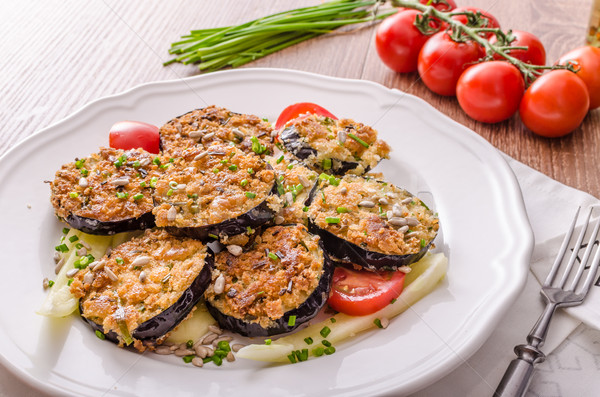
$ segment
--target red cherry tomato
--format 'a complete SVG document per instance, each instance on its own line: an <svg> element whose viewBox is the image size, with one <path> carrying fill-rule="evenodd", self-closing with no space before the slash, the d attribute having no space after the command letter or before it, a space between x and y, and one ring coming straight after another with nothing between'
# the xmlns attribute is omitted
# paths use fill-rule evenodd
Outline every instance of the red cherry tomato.
<svg viewBox="0 0 600 397"><path fill-rule="evenodd" d="M380 58L386 66L397 72L404 73L412 72L417 70L417 63L419 52L429 37L421 33L414 25L416 17L422 13L415 10L410 9L398 12L387 18L379 25L376 34L375 42L376 48Z"/></svg>
<svg viewBox="0 0 600 397"><path fill-rule="evenodd" d="M307 102L302 102L291 105L285 108L281 113L276 121L275 128L278 129L284 126L288 122L296 118L301 115L307 114L314 114L327 117L334 119L338 118L324 108L316 104Z"/></svg>
<svg viewBox="0 0 600 397"><path fill-rule="evenodd" d="M587 87L590 97L590 110L600 107L600 48L589 46L585 46L576 49L562 56L559 61L559 64L565 64L569 60L578 71L577 76L583 80Z"/></svg>
<svg viewBox="0 0 600 397"><path fill-rule="evenodd" d="M431 5L435 8L440 11L447 12L455 9L456 8L456 4L454 0L445 0L446 2L447 3L440 2L442 3L433 4L433 2L429 4L430 0L419 0L420 3L425 5ZM404 10L407 8L399 8L399 10Z"/></svg>
<svg viewBox="0 0 600 397"><path fill-rule="evenodd" d="M540 77L532 83L525 93L520 105L520 113L521 119L527 128L539 135L547 137L561 137L571 132L581 124L589 108L589 96L587 88L583 80L577 77L575 73L565 70L554 70Z"/></svg>
<svg viewBox="0 0 600 397"><path fill-rule="evenodd" d="M491 14L481 9L473 7L459 7L451 11L454 13L459 12L470 11L474 13L480 12L485 22L481 27L490 28L499 28L500 25L497 19ZM451 18L462 23L466 25L468 24L468 19L466 15L456 15ZM486 33L482 33L481 36L488 38L492 37L494 34L490 32Z"/></svg>
<svg viewBox="0 0 600 397"><path fill-rule="evenodd" d="M109 134L109 145L113 148L126 150L130 149L141 148L151 153L159 153L160 149L159 127L144 122L134 121L122 121L114 124L111 128Z"/></svg>
<svg viewBox="0 0 600 397"><path fill-rule="evenodd" d="M494 123L510 118L518 109L525 87L524 80L518 68L511 64L503 61L490 61L471 66L460 77L457 84L457 98L462 109L472 118L481 122Z"/></svg>
<svg viewBox="0 0 600 397"><path fill-rule="evenodd" d="M434 92L441 95L452 96L456 94L456 85L459 78L465 69L475 63L481 58L485 56L485 50L478 43L471 41L460 43L455 42L447 32L440 32L433 35L425 44L420 52L418 60L418 68L419 74L422 80L427 87Z"/></svg>
<svg viewBox="0 0 600 397"><path fill-rule="evenodd" d="M371 314L381 309L390 303L399 296L403 289L405 273L399 271L393 272L374 272L353 270L343 267L336 267L334 272L328 304L335 310L349 315L358 316Z"/></svg>
<svg viewBox="0 0 600 397"><path fill-rule="evenodd" d="M512 33L515 37L515 40L510 45L514 47L527 46L528 50L508 50L507 53L512 56L525 62L534 65L545 65L546 61L546 52L542 43L538 37L526 31L513 30ZM494 44L498 41L495 35L490 38L490 43ZM498 60L504 59L499 55L495 53L494 58Z"/></svg>

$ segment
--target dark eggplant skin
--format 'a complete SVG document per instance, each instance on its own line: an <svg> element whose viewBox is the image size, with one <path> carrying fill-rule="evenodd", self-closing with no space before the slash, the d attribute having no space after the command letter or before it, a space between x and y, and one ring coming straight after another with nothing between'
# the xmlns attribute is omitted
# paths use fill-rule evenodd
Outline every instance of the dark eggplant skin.
<svg viewBox="0 0 600 397"><path fill-rule="evenodd" d="M331 282L335 265L335 261L328 256L320 241L319 244L324 258L322 275L316 288L301 305L285 313L282 317L274 321L275 325L265 328L257 323L245 321L225 314L210 304L208 300L205 303L209 312L218 323L220 327L240 334L247 337L268 336L273 336L292 331L304 323L315 317L327 301L331 286ZM291 326L288 324L290 316L296 316L295 324Z"/></svg>
<svg viewBox="0 0 600 397"><path fill-rule="evenodd" d="M184 227L180 228L171 226L164 227L166 231L175 236L188 237L204 241L212 237L209 235L220 236L232 236L247 232L248 227L253 229L264 225L273 219L277 212L269 207L267 198L264 201L247 212L235 218L229 219L219 223L215 224L196 227ZM270 193L272 195L277 195L277 186L275 182Z"/></svg>
<svg viewBox="0 0 600 397"><path fill-rule="evenodd" d="M138 217L112 221L102 221L92 218L79 216L72 213L63 220L71 226L71 227L89 234L98 235L111 235L123 232L139 230L143 230L155 227L155 218L151 211L150 211Z"/></svg>
<svg viewBox="0 0 600 397"><path fill-rule="evenodd" d="M139 340L146 346L155 347L163 337L177 326L180 322L186 318L193 308L200 300L211 281L211 275L214 264L214 255L210 249L207 249L207 255L205 259L205 264L200 272L189 287L183 293L175 303L158 315L140 324L131 334L133 338ZM105 333L101 325L83 316L83 310L80 299L79 309L83 320L91 326L94 331L98 331L104 335L106 339L118 344L119 342L116 332L111 331Z"/></svg>
<svg viewBox="0 0 600 397"><path fill-rule="evenodd" d="M318 155L318 151L305 143L303 143L297 131L294 126L290 126L283 129L279 136L286 149L299 159L303 161L308 159L311 155L316 156ZM304 163L311 169L316 169L320 172L330 173L339 176L343 176L348 172L355 169L359 166L359 162L349 161L343 161L332 159L332 168L328 170L324 170L317 165ZM370 171L370 167L366 166L364 173Z"/></svg>
<svg viewBox="0 0 600 397"><path fill-rule="evenodd" d="M367 250L336 235L326 230L320 228L309 219L308 224L308 228L311 233L319 235L324 244L324 248L330 256L341 262L351 263L370 271L391 270L396 270L400 267L409 265L421 259L429 249L433 241L431 241L416 253L403 255L393 255Z"/></svg>

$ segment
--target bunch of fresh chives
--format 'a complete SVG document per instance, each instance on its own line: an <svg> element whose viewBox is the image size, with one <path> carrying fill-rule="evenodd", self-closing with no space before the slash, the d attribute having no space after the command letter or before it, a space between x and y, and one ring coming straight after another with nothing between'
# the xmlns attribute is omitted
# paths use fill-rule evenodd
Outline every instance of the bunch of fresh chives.
<svg viewBox="0 0 600 397"><path fill-rule="evenodd" d="M343 26L373 21L390 15L395 11L390 9L377 13L379 0L335 0L316 5L287 11L260 18L240 25L191 31L189 35L183 36L180 41L172 43L169 53L177 56L163 64L167 65L176 62L187 64L196 63L201 71L209 72L229 67L234 68L301 42L332 31Z"/></svg>

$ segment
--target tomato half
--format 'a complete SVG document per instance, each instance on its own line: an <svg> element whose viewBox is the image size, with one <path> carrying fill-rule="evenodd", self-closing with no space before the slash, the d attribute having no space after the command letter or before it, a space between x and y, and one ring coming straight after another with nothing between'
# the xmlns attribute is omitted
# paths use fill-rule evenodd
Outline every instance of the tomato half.
<svg viewBox="0 0 600 397"><path fill-rule="evenodd" d="M519 109L519 105L525 89L524 80L518 68L508 62L500 61L490 61L471 66L460 77L457 84L457 98L462 109L472 118L481 122L492 123L502 121L509 118Z"/></svg>
<svg viewBox="0 0 600 397"><path fill-rule="evenodd" d="M408 9L396 13L384 19L378 27L376 32L375 43L377 52L383 63L395 72L406 73L416 71L419 52L429 37L421 33L418 28L414 25L417 15L422 15L419 11Z"/></svg>
<svg viewBox="0 0 600 397"><path fill-rule="evenodd" d="M338 118L335 116L326 109L316 104L308 102L301 102L289 106L284 109L280 114L276 122L275 127L277 129L281 128L288 122L296 118L301 115L308 114L314 114L327 117L334 119Z"/></svg>
<svg viewBox="0 0 600 397"><path fill-rule="evenodd" d="M539 38L531 33L525 31L513 30L512 33L515 38L515 40L511 42L510 46L515 47L528 47L528 50L507 50L508 54L526 63L534 65L545 65L546 61L546 52L544 47ZM490 38L490 43L494 44L498 41L495 35ZM504 59L500 55L495 54L494 59L500 60Z"/></svg>
<svg viewBox="0 0 600 397"><path fill-rule="evenodd" d="M488 12L478 8L474 7L459 7L451 11L454 13L461 12L470 11L474 13L480 12L484 23L479 27L490 28L499 28L500 24L496 18ZM451 18L462 23L468 26L468 19L466 15L455 15ZM479 34L483 37L489 38L495 35L489 32Z"/></svg>
<svg viewBox="0 0 600 397"><path fill-rule="evenodd" d="M356 316L367 315L375 312L390 304L392 300L397 298L402 291L404 283L405 273L399 271L381 272L359 271L350 269L343 267L336 267L333 275L332 286L328 303L334 310L350 315Z"/></svg>
<svg viewBox="0 0 600 397"><path fill-rule="evenodd" d="M571 132L581 124L589 108L589 95L585 83L575 73L565 70L554 70L540 77L532 83L525 93L520 105L520 113L521 119L527 128L539 135L547 137L558 137L563 136Z"/></svg>
<svg viewBox="0 0 600 397"><path fill-rule="evenodd" d="M419 74L422 80L427 87L434 92L441 95L452 96L456 94L456 85L459 78L465 69L475 63L481 58L485 56L485 50L478 43L471 41L460 43L454 41L447 32L440 32L433 35L425 44L421 50L418 59L418 68Z"/></svg>
<svg viewBox="0 0 600 397"><path fill-rule="evenodd" d="M568 61L572 63L578 71L577 76L583 80L587 87L590 97L590 110L600 107L600 48L589 46L584 46L569 52L561 57L558 64L564 64Z"/></svg>
<svg viewBox="0 0 600 397"><path fill-rule="evenodd" d="M113 148L126 150L138 148L141 148L149 152L158 154L160 150L160 136L158 127L144 122L134 121L122 121L114 124L111 128L109 134L109 145Z"/></svg>

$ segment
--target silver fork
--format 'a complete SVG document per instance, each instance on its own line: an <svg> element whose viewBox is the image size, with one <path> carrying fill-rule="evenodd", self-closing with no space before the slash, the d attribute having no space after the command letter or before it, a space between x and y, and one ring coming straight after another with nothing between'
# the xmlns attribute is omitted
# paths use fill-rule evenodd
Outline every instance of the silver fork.
<svg viewBox="0 0 600 397"><path fill-rule="evenodd" d="M571 274L580 249L584 247L582 244L590 221L592 207L588 212L583 227L576 241L564 271L558 283L554 284L558 271L561 266L576 224L580 209L578 208L569 230L566 235L553 265L541 289L541 293L546 302L545 309L527 337L527 344L516 346L514 350L517 356L509 365L495 392L493 397L523 396L529 385L535 364L545 361L545 354L539 349L544 343L552 316L558 307L566 307L580 305L585 298L594 280L600 260L600 249L596 249L593 259L590 264L586 266L593 249L597 244L596 239L600 226L600 218L596 223L588 241L582 258L574 276ZM580 281L587 268L588 271L584 283L576 290ZM571 277L571 282L569 288L565 289L565 285Z"/></svg>

